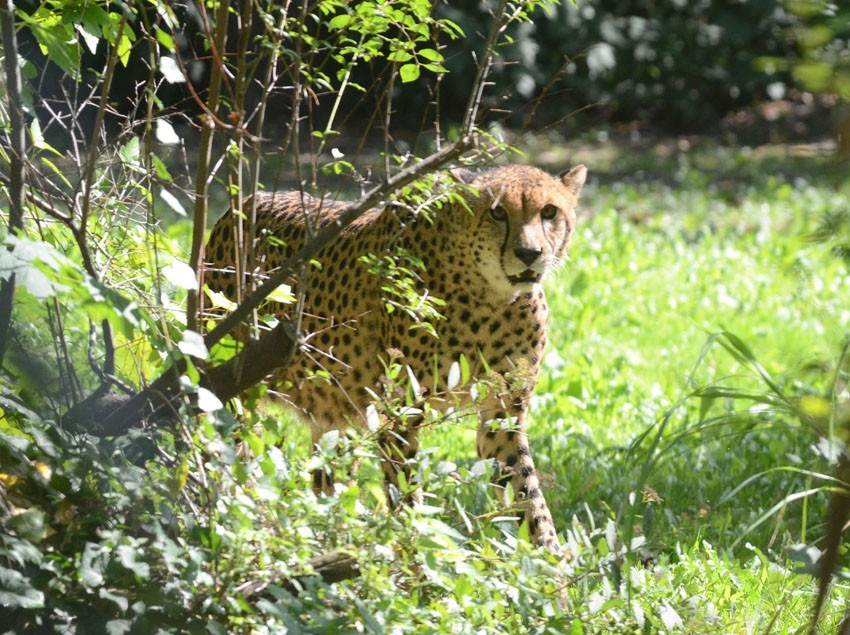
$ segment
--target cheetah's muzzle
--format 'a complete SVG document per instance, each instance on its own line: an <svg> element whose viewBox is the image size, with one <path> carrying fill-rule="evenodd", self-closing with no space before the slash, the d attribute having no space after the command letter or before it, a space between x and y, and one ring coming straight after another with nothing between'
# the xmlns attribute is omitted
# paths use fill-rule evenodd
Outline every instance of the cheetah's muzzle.
<svg viewBox="0 0 850 635"><path fill-rule="evenodd" d="M536 272L530 269L528 269L521 273L511 276L507 276L510 283L515 286L530 284L537 284L541 282L542 278L542 274Z"/></svg>

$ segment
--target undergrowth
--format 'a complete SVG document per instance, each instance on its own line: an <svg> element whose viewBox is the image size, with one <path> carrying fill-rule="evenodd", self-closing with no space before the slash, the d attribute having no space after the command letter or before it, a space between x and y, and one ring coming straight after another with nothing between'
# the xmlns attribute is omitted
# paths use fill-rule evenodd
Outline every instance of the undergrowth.
<svg viewBox="0 0 850 635"><path fill-rule="evenodd" d="M724 198L695 171L680 184L595 182L586 199L570 262L547 287L552 309L549 353L533 404L530 434L556 523L570 556L560 563L531 547L513 519L503 513L490 486L490 465L474 458L475 422L458 418L425 429L417 472L425 504L389 513L370 434L327 439L318 455L310 453L307 432L272 403L245 401L241 421L223 410L172 429L142 430L113 441L76 434L32 412L26 397L4 383L0 428L0 483L4 530L0 535L0 630L7 632L360 633L789 633L802 631L809 622L829 493L842 485L832 477L839 450L827 414L846 394L838 357L850 324L847 269L827 246L808 239L828 211L848 206L847 188L781 179L741 186L737 199ZM359 577L327 585L308 575L313 557L330 552L350 553L359 564ZM310 491L309 469L332 462L340 483L334 496L317 499ZM843 567L823 618L823 633L839 622L846 607Z"/></svg>

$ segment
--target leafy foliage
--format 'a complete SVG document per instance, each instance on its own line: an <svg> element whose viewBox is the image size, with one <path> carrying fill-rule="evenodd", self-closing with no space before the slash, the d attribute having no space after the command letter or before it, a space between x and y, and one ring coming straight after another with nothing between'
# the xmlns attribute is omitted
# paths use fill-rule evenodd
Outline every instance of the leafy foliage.
<svg viewBox="0 0 850 635"><path fill-rule="evenodd" d="M674 130L714 124L731 111L781 95L781 87L842 93L846 72L846 8L840 3L775 0L748 0L740 2L654 2L635 0L542 4L533 21L516 19L508 31L510 46L501 47L500 60L489 75L496 85L483 102L493 120L508 116L510 127L525 124L545 125L570 118L592 105L591 113L603 112L622 120L648 120ZM369 104L363 109L357 96L381 80L386 61L396 66L398 79L414 88L394 95L398 118L413 126L430 117L431 99L420 99L423 94L434 95L445 126L458 125L465 115L466 78L474 76L477 59L468 49L471 38L488 30L493 8L487 3L463 1L439 4L433 13L430 3L364 2L353 8L342 2L320 1L306 23L297 12L280 12L272 5L257 3L258 19L268 25L287 22L287 33L268 42L288 58L307 51L310 61L299 68L307 83L316 83L319 93L334 92L341 108L368 117ZM60 13L58 0L21 15L42 48L67 74L88 49L95 36L114 42L117 13L96 7ZM178 6L158 15L137 2L122 39L122 53L130 51L144 20L152 21L157 41L195 68L191 82L202 92L210 72L210 60L192 40L205 31L195 12L181 12ZM166 106L192 97L185 89L172 84L157 89ZM127 73L140 83L147 75L145 67L130 60ZM121 83L122 99L135 98L134 83ZM175 34L176 20L186 26L186 33ZM319 132L338 136L340 125ZM74 24L83 25L77 38ZM186 81L178 67L177 80Z"/></svg>
<svg viewBox="0 0 850 635"><path fill-rule="evenodd" d="M239 419L197 387L204 359L216 364L231 350L223 346L211 349L186 325L187 297L195 290L195 263L184 259L203 239L209 183L240 208L242 195L279 175L260 171L261 163L281 154L303 188L319 191L322 174L351 174L363 184L371 177L328 149L344 120L339 94L357 86L355 67L385 61L393 79L422 82L453 63L441 46L461 32L477 33L461 20L436 18L422 1L351 5L327 1L287 14L284 6L258 3L262 36L242 32L243 48L223 56L224 98L204 115L225 146L219 161L188 165L169 155L168 134L157 137L155 106L161 66L156 58L176 43L167 3L154 3L164 18L147 26L141 12L121 36L111 26L123 20L105 4L48 3L28 14L55 63L75 65L94 34L110 43L107 68L122 68L127 42L146 41L152 56L139 120L124 119L108 145L97 128L85 153L77 120L68 129L79 144L68 150L53 148L34 123L27 224L21 236L7 236L0 254L3 276L14 270L19 287L14 310L16 355L5 359L0 377L0 625L14 632L188 633L308 632L445 633L748 632L767 625L771 632L800 632L816 595L813 573L827 534L822 521L832 491L843 491L835 424L846 400L846 364L835 360L849 326L846 271L825 246L805 239L818 231L816 219L848 206L845 175L818 159L796 162L715 148L705 152L668 149L658 158L626 149L606 166L601 152L581 143L570 152L586 152L598 178L585 205L596 213L581 220L572 261L549 289L553 314L546 374L542 379L531 418L539 462L570 556L564 563L531 548L490 485L493 465L471 459L475 424L459 412L429 423L423 435L416 485L426 493L425 503L390 513L375 460L376 410L360 433L326 435L313 453L306 431L261 398L262 387L233 404ZM154 425L114 439L93 436L98 414L84 417L84 430L60 416L74 403L102 386L143 385L173 364L179 364L181 397L174 402L173 425ZM393 310L412 311L426 324L438 318L440 303L416 293L418 263L401 253L371 258ZM280 148L252 156L263 145L262 100L257 110L242 109L246 78L259 78L263 93L291 96L291 125ZM521 48L562 11L529 23L526 11L536 6L501 2L517 29L506 31ZM418 390L397 363L386 374L407 391L387 385L380 406L391 412L415 405ZM327 583L313 574L323 553L341 553L357 562L357 577ZM333 496L317 498L309 491L310 470L333 469L338 483ZM387 176L413 162L387 140L378 163ZM414 206L431 205L434 181L412 184L400 199ZM250 65L247 42L254 41L278 74ZM829 596L825 626L837 623L846 601ZM393 113L393 80L381 85L382 114ZM108 90L87 104L106 117ZM298 149L306 137L316 153L304 166ZM841 591L847 577L841 552L835 584ZM469 375L460 363L450 371L449 385ZM326 112L304 106L303 97L331 104ZM502 39L494 53L497 65L510 59ZM59 9L78 19L80 42ZM222 32L211 17L209 52ZM528 146L539 157L557 155L557 149ZM196 203L191 222L180 199Z"/></svg>
<svg viewBox="0 0 850 635"><path fill-rule="evenodd" d="M846 99L850 96L850 15L850 8L841 3L814 2L787 0L786 5L789 12L796 17L793 34L799 49L793 57L784 58L768 57L759 61L759 66L774 69L790 70L796 80L805 88L816 92L837 94Z"/></svg>
<svg viewBox="0 0 850 635"><path fill-rule="evenodd" d="M576 118L586 111L598 116L600 112L620 120L647 122L674 132L684 129L712 129L728 112L770 99L770 84L808 87L798 71L787 72L807 43L806 20L785 7L823 7L823 23L832 20L834 38L823 44L840 56L845 38L835 25L847 24L839 16L825 17L836 3L802 2L787 3L783 0L656 2L648 0L604 1L563 3L540 15L534 22L516 25L511 34L518 45L509 53L512 64L500 65L494 74L498 87L488 104L495 114L508 113L509 128L532 120L544 125ZM487 17L487 9L475 1L442 4L442 10L467 33L473 33ZM447 55L448 67L455 71L445 79L449 85L469 72L462 69L471 62L461 54ZM780 60L767 71L762 58Z"/></svg>

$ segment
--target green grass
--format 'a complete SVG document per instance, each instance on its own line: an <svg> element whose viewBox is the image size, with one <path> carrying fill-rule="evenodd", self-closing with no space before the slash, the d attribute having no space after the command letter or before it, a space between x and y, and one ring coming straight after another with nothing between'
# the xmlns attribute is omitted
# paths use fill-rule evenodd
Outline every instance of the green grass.
<svg viewBox="0 0 850 635"><path fill-rule="evenodd" d="M701 633L804 633L816 592L812 563L823 536L833 464L830 445L796 415L797 397L833 395L837 360L850 328L850 275L828 246L807 240L824 214L850 209L850 191L840 166L826 157L783 156L776 148L749 151L671 141L627 145L580 140L568 148L539 139L529 152L556 170L581 159L592 168L570 262L548 284L551 316L549 352L532 406L529 434L556 524L572 557L560 563L530 546L500 508L489 482L489 466L474 457L475 421L457 418L424 430L418 469L427 507L387 513L373 440L368 436L339 439L353 451L339 459L335 447L311 454L308 430L265 402L247 412L245 422L224 413L174 430L143 431L112 441L71 435L25 408L13 388L2 383L4 417L0 422L0 490L12 509L0 533L0 613L12 606L7 623L45 633L49 624L72 625L80 632L305 633ZM303 573L310 556L340 548L351 549L361 565L361 577L328 586L311 582L296 596L275 583L275 576ZM311 467L334 462L338 470L339 494L317 500L309 490ZM835 629L846 609L846 583L839 582L827 605L824 633ZM245 582L271 581L262 595L245 594ZM355 456L362 463L355 478L347 477ZM143 469L127 459L148 452Z"/></svg>
<svg viewBox="0 0 850 635"><path fill-rule="evenodd" d="M820 544L828 494L816 491L827 485L832 470L813 431L786 410L761 407L749 400L683 398L699 386L715 384L767 394L768 386L710 336L726 329L741 338L787 395L824 394L830 389L835 364L850 326L848 270L822 246L806 239L826 211L850 207L850 189L826 178L836 167L826 158L791 164L796 175L785 177L773 171L775 157L763 160L713 147L689 161L699 164L726 152L725 170L744 166L732 198L711 184L703 168L688 167L673 186L663 180L611 181L605 172L587 191L570 262L547 289L552 310L549 353L532 408L531 435L538 466L554 479L547 496L561 531L606 531L622 544L639 535L643 542L631 564L644 560L648 567L618 574L640 577L630 592L681 608L686 632L725 632L762 627L776 617L771 632L790 632L806 622L814 588L806 577L794 573L789 550L800 544ZM590 607L600 593L613 602L611 622L636 627L621 588L613 590L578 563L577 578L590 580L571 590L574 606ZM471 456L470 432L450 429L433 433L438 457Z"/></svg>
<svg viewBox="0 0 850 635"><path fill-rule="evenodd" d="M645 153L627 160L650 162L642 178L619 180L603 155L598 176L588 187L570 261L547 288L552 311L549 350L532 408L531 439L538 466L548 477L547 498L574 557L569 568L568 610L547 621L552 632L792 633L806 626L817 589L799 555L801 546L821 544L832 470L818 436L789 411L745 399L688 397L697 388L712 385L766 396L770 391L754 369L724 348L717 334L727 330L745 342L778 387L788 395L829 394L839 353L850 328L850 275L825 246L806 239L827 211L850 207L850 190L835 176L837 168L828 158L790 159L779 173L776 152L751 153L709 146L685 158ZM460 420L423 434L425 457L419 469L432 504L444 506L440 519L464 533L457 505L483 517L477 529L489 541L501 536L486 520L497 505L475 473L474 422ZM441 461L458 468L465 485L440 476ZM844 604L836 597L825 622L836 623ZM461 547L477 553L483 539L473 533ZM500 585L507 572L494 570L480 583ZM515 623L516 632L543 628L544 621ZM489 595L480 589L469 596L485 603ZM365 469L375 486L379 479L375 468ZM459 633L475 621L454 624Z"/></svg>

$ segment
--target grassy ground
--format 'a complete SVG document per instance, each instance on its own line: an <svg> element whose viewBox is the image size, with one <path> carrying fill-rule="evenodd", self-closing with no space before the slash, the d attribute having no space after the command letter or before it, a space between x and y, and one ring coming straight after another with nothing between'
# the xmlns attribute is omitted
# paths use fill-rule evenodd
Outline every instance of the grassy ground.
<svg viewBox="0 0 850 635"><path fill-rule="evenodd" d="M530 437L555 522L572 556L561 564L522 541L492 493L488 465L474 459L474 422L457 418L424 431L418 470L427 505L388 514L371 439L329 439L324 452L310 453L307 429L272 411L246 403L247 426L225 412L173 430L143 431L111 441L72 435L27 411L0 423L1 483L17 510L10 535L0 534L0 624L23 625L24 632L52 632L46 624L73 625L77 632L296 633L548 633L804 633L817 590L811 574L821 546L835 452L819 409L847 396L843 381L835 383L836 365L850 328L848 269L832 252L840 237L817 243L808 239L826 215L850 211L849 169L812 147L730 149L697 140L617 141L596 137L565 144L540 139L526 144L529 160L557 171L581 160L592 169L570 262L547 285L552 312L549 351L533 404ZM343 548L360 562L360 578L328 586L310 582L296 595L277 582L304 572L312 555ZM309 490L311 468L333 461L340 471L338 495L317 500ZM833 632L846 608L846 583L839 580L827 606L824 632ZM362 460L357 480L344 477L354 457ZM334 444L350 444L354 452L339 460ZM142 447L154 460L131 463ZM814 415L802 424L798 412Z"/></svg>
<svg viewBox="0 0 850 635"><path fill-rule="evenodd" d="M598 175L583 199L586 213L575 241L572 261L548 290L553 307L552 348L534 410L533 433L541 466L551 471L556 483L549 496L566 528L577 518L584 526L614 524L625 539L642 534L641 557L656 564L645 571L642 584L659 592L657 606L680 606L687 596L693 622L686 630L706 633L706 618L718 632L760 632L776 616L772 633L795 629L808 615L798 603L811 592L804 580L785 569L800 544L818 545L824 517L824 493L797 497L827 485L821 474L832 472L816 435L783 408L744 399L694 397L673 406L699 386L725 386L763 396L771 390L753 370L722 347L711 335L726 330L742 338L776 383L787 395L826 394L833 379L834 365L850 326L847 269L821 245L806 240L825 214L849 207L846 165L835 165L827 156L806 156L808 148L770 148L747 151L669 142L630 152L623 148L607 162L588 145L589 159L574 151L574 160L587 161Z"/></svg>
<svg viewBox="0 0 850 635"><path fill-rule="evenodd" d="M850 277L826 245L807 239L827 213L850 208L850 189L844 180L846 168L815 147L728 149L704 142L684 141L612 145L591 140L571 145L570 154L544 143L529 152L556 169L582 160L592 168L570 262L546 290L552 307L550 347L532 410L531 437L538 464L548 477L548 498L559 528L576 557L569 567L569 610L534 628L554 632L604 632L775 633L798 632L808 621L816 587L807 573L823 532L832 467L830 446L810 426L801 424L791 405L802 395L830 395L837 361L850 326ZM438 477L456 467L463 479L475 482L474 423L461 421L429 431L423 438L426 458L420 470L450 526L463 530L463 521L453 506L468 507L486 520L489 511L480 487L470 491ZM493 598L480 591L456 597L485 604ZM843 606L837 598L827 617L834 623ZM499 573L480 582L496 585Z"/></svg>

